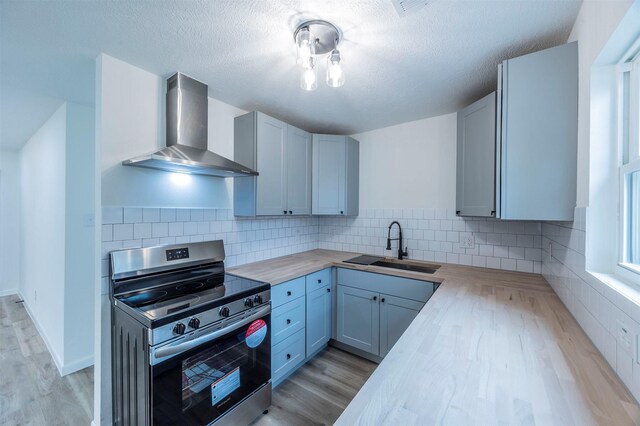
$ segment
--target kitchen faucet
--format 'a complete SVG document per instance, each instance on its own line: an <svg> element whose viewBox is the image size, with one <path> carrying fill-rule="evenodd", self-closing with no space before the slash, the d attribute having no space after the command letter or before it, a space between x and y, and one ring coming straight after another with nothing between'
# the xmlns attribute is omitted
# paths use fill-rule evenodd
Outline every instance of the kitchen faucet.
<svg viewBox="0 0 640 426"><path fill-rule="evenodd" d="M402 260L404 256L408 256L408 248L407 246L403 252L402 248L402 244L403 240L402 235L402 231L400 223L396 221L392 221L388 228L388 232L387 245L386 250L391 250L391 240L398 240L398 260ZM395 223L398 225L399 233L398 238L391 239L390 236L391 229Z"/></svg>

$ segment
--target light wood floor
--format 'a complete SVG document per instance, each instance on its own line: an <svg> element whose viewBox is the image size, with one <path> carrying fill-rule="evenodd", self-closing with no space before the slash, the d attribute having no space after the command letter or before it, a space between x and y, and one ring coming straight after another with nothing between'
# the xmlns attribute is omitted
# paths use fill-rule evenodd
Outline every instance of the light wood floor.
<svg viewBox="0 0 640 426"><path fill-rule="evenodd" d="M377 364L335 348L329 347L303 366L275 389L273 395L273 401L268 414L260 417L253 425L259 426L276 425L332 425L336 420L375 369Z"/></svg>
<svg viewBox="0 0 640 426"><path fill-rule="evenodd" d="M25 309L16 296L0 297L0 425L68 425L77 426L90 424L93 417L93 368L89 367L81 371L61 377L45 345Z"/></svg>

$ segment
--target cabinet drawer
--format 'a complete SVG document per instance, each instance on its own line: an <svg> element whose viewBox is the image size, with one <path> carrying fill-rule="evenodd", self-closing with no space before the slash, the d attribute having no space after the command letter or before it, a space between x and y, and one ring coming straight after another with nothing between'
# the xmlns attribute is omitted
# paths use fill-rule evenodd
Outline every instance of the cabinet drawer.
<svg viewBox="0 0 640 426"><path fill-rule="evenodd" d="M305 335L304 330L300 330L289 338L272 347L272 381L275 382L284 376L302 362L305 358Z"/></svg>
<svg viewBox="0 0 640 426"><path fill-rule="evenodd" d="M277 344L298 331L305 328L305 298L301 297L300 298L280 306L272 310L272 316L271 320L272 326L272 345Z"/></svg>
<svg viewBox="0 0 640 426"><path fill-rule="evenodd" d="M296 279L292 280L273 286L271 290L272 303L272 307L275 308L305 295L305 277L301 277Z"/></svg>
<svg viewBox="0 0 640 426"><path fill-rule="evenodd" d="M327 287L331 285L332 272L332 268L327 268L320 271L310 274L306 276L306 288L307 294L318 289Z"/></svg>

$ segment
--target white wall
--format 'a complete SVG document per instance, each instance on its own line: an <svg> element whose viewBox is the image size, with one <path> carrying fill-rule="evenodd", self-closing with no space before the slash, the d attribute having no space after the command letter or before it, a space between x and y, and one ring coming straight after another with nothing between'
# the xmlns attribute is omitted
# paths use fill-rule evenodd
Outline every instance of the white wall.
<svg viewBox="0 0 640 426"><path fill-rule="evenodd" d="M618 40L640 37L640 2L620 1L584 1L571 34L571 40L578 39L580 58L578 176L578 204L573 222L544 223L542 231L543 260L542 273L571 313L636 399L640 399L640 360L633 344L627 347L616 340L622 327L629 331L635 343L634 335L640 335L640 293L634 288L616 283L605 276L591 271L611 273L617 256L618 212L616 103L617 89L615 63L623 53L625 43Z"/></svg>
<svg viewBox="0 0 640 426"><path fill-rule="evenodd" d="M104 212L121 212L119 219L107 216L100 220L112 229L103 233L102 266L104 273L106 256L109 250L177 241L211 239L220 234L219 223L210 230L210 221L190 217L176 222L197 222L200 230L207 228L207 232L188 233L187 229L170 235L161 232L133 233L134 224L139 230L151 226L157 230L169 225L166 218L123 217L123 212L164 210L176 212L175 208L188 209L216 209L226 211L232 206L232 179L176 174L161 171L121 166L123 160L165 147L165 76L158 76L102 53L97 59L96 128L96 142L100 148L99 152L101 173L101 206L110 208ZM106 281L97 274L96 282L102 282L96 293L96 310L101 314L97 317L96 342L95 392L94 417L101 424L111 424L110 365L110 304L106 291ZM233 159L233 118L246 112L209 97L209 122L208 145L210 150ZM272 257L287 251L280 245L270 247L264 238L236 257L234 248L229 253L231 263L240 259L254 259ZM317 248L317 222L314 242L304 241L300 247ZM123 241L122 236L126 234L131 227L131 237ZM226 235L225 242L232 243L234 237ZM222 232L230 232L235 236L238 228ZM296 228L293 218L288 227ZM283 239L285 245L292 241ZM230 219L226 223L236 223Z"/></svg>
<svg viewBox="0 0 640 426"><path fill-rule="evenodd" d="M203 176L184 176L177 180L174 174L161 171L122 166L121 161L165 147L165 97L166 89L165 78L156 75L106 55L100 55L101 78L98 82L101 94L100 107L101 134L102 206L218 208L227 208L231 206L230 180ZM229 158L233 158L233 118L246 112L210 98L209 103L209 149Z"/></svg>
<svg viewBox="0 0 640 426"><path fill-rule="evenodd" d="M455 208L457 113L445 115L401 124L354 135L354 138L360 141L360 208Z"/></svg>
<svg viewBox="0 0 640 426"><path fill-rule="evenodd" d="M24 298L26 307L45 342L61 374L67 374L93 364L93 278L95 274L94 260L96 256L93 219L95 214L93 197L94 189L94 109L65 102L22 148L19 155L21 176L20 181L20 278L19 291Z"/></svg>
<svg viewBox="0 0 640 426"><path fill-rule="evenodd" d="M585 0L581 8L569 37L568 42L578 41L579 55L579 85L578 118L577 196L577 207L589 206L589 195L590 107L590 101L591 67L603 47L633 1L629 0L597 1L591 0Z"/></svg>
<svg viewBox="0 0 640 426"><path fill-rule="evenodd" d="M26 306L49 348L56 365L62 366L64 358L64 294L65 272L65 178L66 157L65 153L66 135L66 105L62 105L22 148L20 156L21 182L21 222L20 226L21 244L20 258L21 280L20 291L25 301Z"/></svg>
<svg viewBox="0 0 640 426"><path fill-rule="evenodd" d="M66 158L66 172L65 257L64 364L65 373L93 364L94 344L93 340L94 328L94 293L93 278L95 274L95 258L97 254L95 247L95 216L94 193L96 163L95 162L94 126L95 114L94 108L67 103Z"/></svg>
<svg viewBox="0 0 640 426"><path fill-rule="evenodd" d="M0 148L0 296L16 293L18 289L20 276L19 258L20 250L19 228L20 224L20 181L19 152Z"/></svg>

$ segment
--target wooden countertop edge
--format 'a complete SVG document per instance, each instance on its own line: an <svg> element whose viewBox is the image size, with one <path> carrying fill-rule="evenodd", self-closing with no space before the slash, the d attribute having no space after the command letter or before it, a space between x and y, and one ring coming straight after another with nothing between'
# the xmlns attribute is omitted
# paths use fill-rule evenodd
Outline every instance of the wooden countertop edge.
<svg viewBox="0 0 640 426"><path fill-rule="evenodd" d="M375 266L344 263L342 260L330 259L323 260L321 253L313 260L303 258L303 256L313 256L315 251L321 251L333 253L344 253L344 261L361 254L355 253L328 251L318 249L261 261L230 268L227 271L229 274L245 278L268 283L273 286L331 267L337 267L379 274L411 279L441 284L445 279L438 276L438 270L433 274L401 270L390 268ZM286 262L297 263L311 262L308 266L297 267L294 272L280 273L276 271L280 268L284 269L288 267L281 264ZM274 269L270 271L270 275L277 275L277 278L263 279L263 273L255 272L255 267L264 268L268 268L269 265L273 265ZM410 259L411 263L422 264L428 266L433 264L433 263ZM386 256L384 259L391 260L395 260Z"/></svg>

